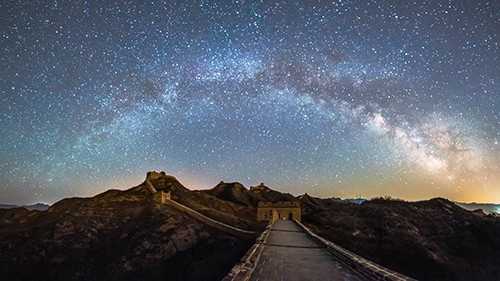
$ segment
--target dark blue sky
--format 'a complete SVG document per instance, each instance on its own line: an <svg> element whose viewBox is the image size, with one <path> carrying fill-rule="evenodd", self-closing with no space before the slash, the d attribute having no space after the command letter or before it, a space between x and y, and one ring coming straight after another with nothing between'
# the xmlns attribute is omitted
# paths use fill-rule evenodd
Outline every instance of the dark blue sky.
<svg viewBox="0 0 500 281"><path fill-rule="evenodd" d="M173 174L192 188L207 188L222 180L238 180L247 185L263 182L278 189L298 194L305 192L321 196L370 196L385 195L413 199L441 196L467 201L500 201L500 1L306 1L297 3L262 1L166 1L162 2L124 1L4 1L0 6L0 202L25 203L40 201L51 202L67 196L94 194L111 187L128 187L140 182L148 169L161 169Z"/></svg>

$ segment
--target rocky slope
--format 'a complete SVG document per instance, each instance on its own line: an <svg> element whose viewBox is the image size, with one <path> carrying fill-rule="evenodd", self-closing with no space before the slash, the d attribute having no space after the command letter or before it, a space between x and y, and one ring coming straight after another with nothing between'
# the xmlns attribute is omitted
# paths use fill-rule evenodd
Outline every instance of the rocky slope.
<svg viewBox="0 0 500 281"><path fill-rule="evenodd" d="M313 198L307 195L300 197L304 207L303 221L317 233L346 248L389 268L421 280L500 280L500 218L479 212L470 212L445 199L440 198L418 202L406 202L394 200L375 199L367 201L362 204L354 204L339 200Z"/></svg>
<svg viewBox="0 0 500 281"><path fill-rule="evenodd" d="M192 191L183 186L175 177L162 173L150 172L147 177L148 181L152 183L156 190L171 193L173 199L202 213L210 217L231 225L247 229L259 229L259 224L258 226L255 220L255 209L250 207L239 204L219 198L204 190L200 191L196 190Z"/></svg>
<svg viewBox="0 0 500 281"><path fill-rule="evenodd" d="M250 207L257 207L258 199L244 187L241 183L237 182L226 183L222 181L213 188L205 192L216 197L220 199L238 204L243 206Z"/></svg>
<svg viewBox="0 0 500 281"><path fill-rule="evenodd" d="M0 209L0 277L7 280L219 280L238 260L254 241L249 237L217 229L168 204L161 204L154 198L157 191L170 192L173 199L221 222L246 229L259 231L263 226L255 221L258 201L274 202L279 201L300 200L303 207L303 221L317 233L356 253L394 270L421 280L500 280L500 218L480 212L468 211L447 200L439 198L420 202L409 202L381 199L348 201L336 198L322 199L304 195L297 197L271 189L263 184L248 189L239 183L220 183L211 190L192 191L183 186L175 177L163 173L149 172L144 183L125 191L110 190L90 198L70 198L59 201L46 211L29 210L25 208Z"/></svg>
<svg viewBox="0 0 500 281"><path fill-rule="evenodd" d="M203 191L220 199L248 207L256 208L259 201L269 202L286 201L291 201L298 200L293 195L286 193L282 193L266 186L262 183L256 186L253 186L248 189L244 187L241 183L236 182L228 183L221 182L216 186L208 191Z"/></svg>
<svg viewBox="0 0 500 281"><path fill-rule="evenodd" d="M0 274L3 280L200 280L219 280L245 252L253 241L247 237L239 237L213 228L183 212L168 205L156 202L153 198L151 185L145 183L125 191L111 190L90 198L72 198L61 200L45 211L32 211L22 208L0 210ZM154 188L160 190L168 190L200 210L209 208L227 221L232 221L238 208L232 203L223 201L209 195L189 191L173 177L156 173L147 176L156 176L151 182ZM237 218L249 225L253 225L253 221Z"/></svg>

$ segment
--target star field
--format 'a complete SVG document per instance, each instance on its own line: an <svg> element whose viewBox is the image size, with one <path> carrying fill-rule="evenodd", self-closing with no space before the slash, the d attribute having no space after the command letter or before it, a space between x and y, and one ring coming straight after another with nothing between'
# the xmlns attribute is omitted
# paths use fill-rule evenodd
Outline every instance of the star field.
<svg viewBox="0 0 500 281"><path fill-rule="evenodd" d="M129 187L140 182L148 170L161 169L176 176L190 188L208 188L221 181L237 180L251 186L263 182L272 187L297 194L306 192L317 196L368 197L388 195L412 200L440 196L463 201L500 202L500 1L347 1L274 2L268 1L116 1L10 1L0 3L0 201L12 203L53 202L67 196L88 196L112 187Z"/></svg>

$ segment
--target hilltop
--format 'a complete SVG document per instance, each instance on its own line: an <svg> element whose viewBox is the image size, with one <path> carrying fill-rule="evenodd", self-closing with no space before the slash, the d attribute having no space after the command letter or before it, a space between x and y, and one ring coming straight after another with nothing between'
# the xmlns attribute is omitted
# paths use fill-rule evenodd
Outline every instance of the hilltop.
<svg viewBox="0 0 500 281"><path fill-rule="evenodd" d="M222 223L259 233L265 226L256 221L257 202L300 201L303 212L303 222L317 233L347 249L389 268L420 280L500 280L498 261L500 257L500 217L466 210L443 198L414 202L385 199L360 200L322 199L305 194L297 197L287 193L283 193L261 184L247 188L239 182L221 182L209 190L190 190L175 177L164 172L148 172L143 183L126 190L110 190L88 198L67 198L57 202L44 211L22 208L0 209L0 276L8 280L220 280L255 241L255 237L225 231L193 216L185 211L154 199L159 191L168 192L172 199Z"/></svg>
<svg viewBox="0 0 500 281"><path fill-rule="evenodd" d="M213 188L205 191L203 191L220 199L249 207L256 208L259 201L270 202L286 201L297 200L293 195L286 193L281 193L266 186L262 183L256 186L253 186L248 189L238 182L227 183L221 182Z"/></svg>
<svg viewBox="0 0 500 281"><path fill-rule="evenodd" d="M0 276L6 280L161 280L219 280L245 252L253 242L247 237L239 236L216 229L169 205L160 204L154 200L153 189L171 191L174 196L199 211L226 222L246 227L258 227L251 216L236 217L235 213L245 213L244 209L237 205L200 192L191 191L183 186L175 177L153 172L149 173L144 183L124 191L116 190L109 190L90 198L72 198L64 199L54 204L46 211L39 211L20 208L0 210Z"/></svg>

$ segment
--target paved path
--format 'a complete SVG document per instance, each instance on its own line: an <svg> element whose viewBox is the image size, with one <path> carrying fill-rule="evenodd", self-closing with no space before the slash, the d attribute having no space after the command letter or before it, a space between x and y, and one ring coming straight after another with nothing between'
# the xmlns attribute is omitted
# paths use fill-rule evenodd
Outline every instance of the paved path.
<svg viewBox="0 0 500 281"><path fill-rule="evenodd" d="M250 280L257 281L317 281L340 280L359 281L363 280L333 258L325 248L323 248L309 237L302 229L293 222L288 220L279 220L273 225L256 268Z"/></svg>

